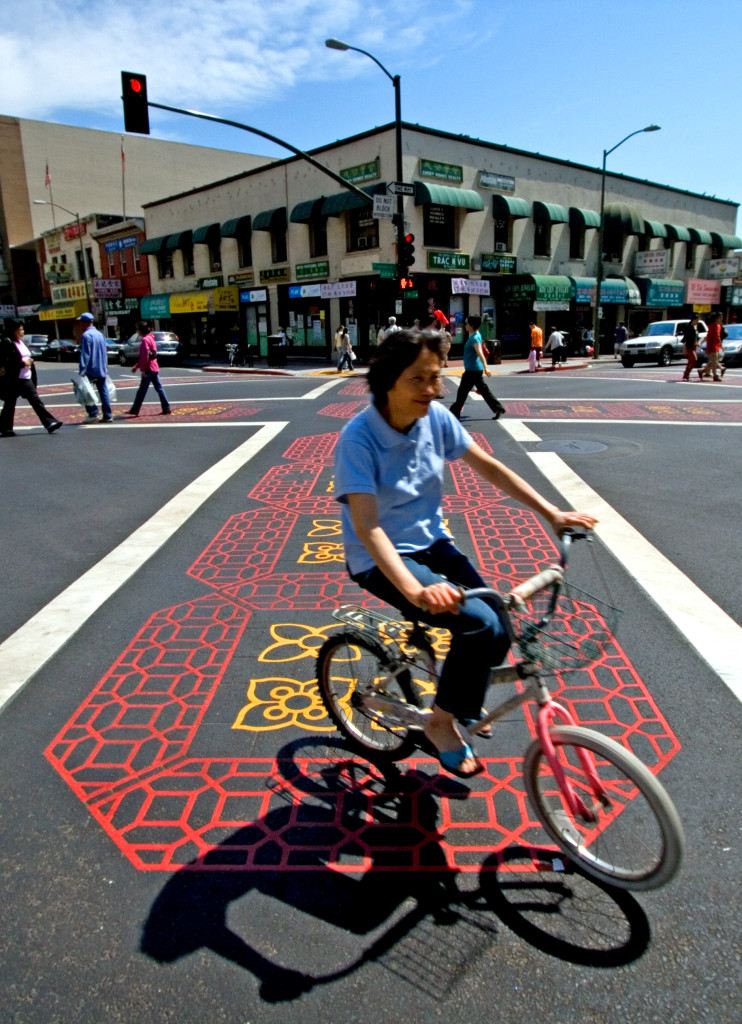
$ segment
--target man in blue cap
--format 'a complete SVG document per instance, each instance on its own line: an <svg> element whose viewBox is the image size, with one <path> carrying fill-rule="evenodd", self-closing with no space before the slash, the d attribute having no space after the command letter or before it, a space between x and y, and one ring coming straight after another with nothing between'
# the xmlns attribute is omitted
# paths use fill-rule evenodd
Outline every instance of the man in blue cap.
<svg viewBox="0 0 742 1024"><path fill-rule="evenodd" d="M79 372L81 376L86 376L91 383L95 385L101 401L103 423L111 423L113 418L106 381L108 371L107 362L107 351L104 337L100 331L95 328L93 314L84 311L77 319L83 323L83 332L80 339ZM87 406L87 422L98 422L98 408L96 404Z"/></svg>

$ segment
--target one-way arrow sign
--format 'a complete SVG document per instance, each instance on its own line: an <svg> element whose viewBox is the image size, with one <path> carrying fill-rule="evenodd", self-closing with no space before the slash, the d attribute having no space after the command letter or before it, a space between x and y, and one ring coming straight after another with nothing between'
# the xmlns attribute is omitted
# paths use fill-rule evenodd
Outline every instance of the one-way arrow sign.
<svg viewBox="0 0 742 1024"><path fill-rule="evenodd" d="M415 195L415 186L412 184L401 182L395 182L397 181L387 183L387 192L392 195Z"/></svg>

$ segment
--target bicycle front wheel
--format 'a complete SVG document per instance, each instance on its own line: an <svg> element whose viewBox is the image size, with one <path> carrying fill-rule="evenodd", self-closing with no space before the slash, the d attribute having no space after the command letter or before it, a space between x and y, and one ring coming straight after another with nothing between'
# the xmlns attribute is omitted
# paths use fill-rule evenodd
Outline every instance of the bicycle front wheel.
<svg viewBox="0 0 742 1024"><path fill-rule="evenodd" d="M642 762L618 743L592 730L577 726L553 728L550 733L558 761L569 784L591 812L593 820L574 816L538 740L529 745L524 764L524 776L527 792L546 831L572 861L597 879L625 889L650 890L666 884L676 873L682 860L684 845L682 825L668 793ZM603 792L598 794L585 773L579 754L584 751L594 764Z"/></svg>
<svg viewBox="0 0 742 1024"><path fill-rule="evenodd" d="M407 726L391 723L384 715L365 706L363 698L372 694L387 696L401 702L420 706L413 692L409 671L405 668L395 676L389 675L395 668L393 657L376 638L349 631L335 634L324 643L317 656L317 677L319 692L331 719L354 747L371 759L399 760L407 756L416 746Z"/></svg>

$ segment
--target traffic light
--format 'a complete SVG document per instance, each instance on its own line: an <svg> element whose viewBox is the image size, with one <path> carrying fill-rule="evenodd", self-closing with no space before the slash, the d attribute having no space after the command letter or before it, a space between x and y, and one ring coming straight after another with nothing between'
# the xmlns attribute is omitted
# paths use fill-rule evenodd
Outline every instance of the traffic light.
<svg viewBox="0 0 742 1024"><path fill-rule="evenodd" d="M143 134L150 134L146 79L145 75L122 71L121 74L125 129L128 132Z"/></svg>
<svg viewBox="0 0 742 1024"><path fill-rule="evenodd" d="M402 291L408 290L414 288L414 283L412 277L406 276L401 276L399 284Z"/></svg>
<svg viewBox="0 0 742 1024"><path fill-rule="evenodd" d="M415 256L414 235L408 232L403 238L399 247L399 263L401 267L408 268L415 262Z"/></svg>

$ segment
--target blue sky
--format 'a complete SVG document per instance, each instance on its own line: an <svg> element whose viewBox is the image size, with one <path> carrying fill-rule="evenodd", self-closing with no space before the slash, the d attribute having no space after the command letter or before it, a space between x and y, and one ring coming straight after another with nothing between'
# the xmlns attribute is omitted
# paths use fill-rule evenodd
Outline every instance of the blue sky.
<svg viewBox="0 0 742 1024"><path fill-rule="evenodd" d="M5 0L0 35L0 113L121 132L120 70L146 73L150 100L203 111L247 123L308 150L394 119L392 84L373 62L358 53L327 50L323 40L332 35L373 53L402 83L403 120L598 167L604 152L634 130L654 122L663 130L631 139L607 158L610 170L742 203L742 151L737 63L742 16L742 0L718 0L704 5L685 0L274 0L155 0L124 4L117 0ZM244 132L152 110L152 135L162 138L283 157L286 152Z"/></svg>

